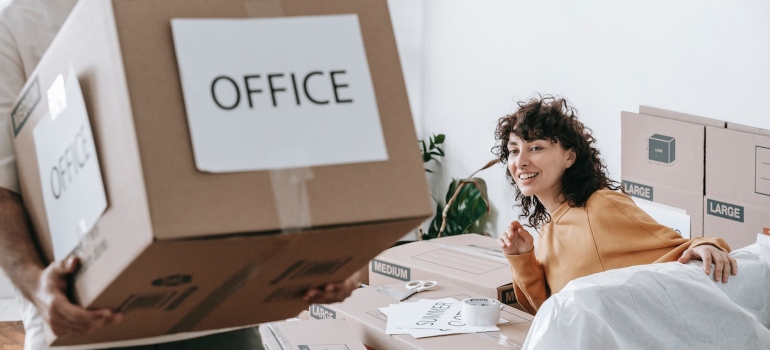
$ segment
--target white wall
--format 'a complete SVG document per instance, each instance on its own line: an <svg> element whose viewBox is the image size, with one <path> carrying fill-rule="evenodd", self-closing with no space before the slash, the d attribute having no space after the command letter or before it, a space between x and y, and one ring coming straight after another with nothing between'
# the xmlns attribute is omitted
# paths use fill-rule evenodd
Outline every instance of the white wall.
<svg viewBox="0 0 770 350"><path fill-rule="evenodd" d="M515 110L515 100L532 97L535 92L559 94L569 99L580 112L580 119L592 129L613 179L620 179L620 110L634 111L643 104L770 129L770 40L770 2L762 0L739 0L728 2L714 0L644 1L552 0L544 1L498 0L391 0L391 11L419 137L424 138L433 133L447 134L446 154L439 188L444 189L450 178L467 176L493 157L489 150L494 146L493 131L498 118ZM493 207L497 212L488 231L495 235L517 216L513 209L513 192L504 179L504 168L496 167L480 174L488 183Z"/></svg>

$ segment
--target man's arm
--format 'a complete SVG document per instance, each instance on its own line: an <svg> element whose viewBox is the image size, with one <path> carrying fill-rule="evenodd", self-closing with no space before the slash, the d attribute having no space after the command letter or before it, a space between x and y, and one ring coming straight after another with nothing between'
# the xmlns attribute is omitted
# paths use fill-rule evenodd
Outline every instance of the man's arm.
<svg viewBox="0 0 770 350"><path fill-rule="evenodd" d="M119 322L123 316L106 309L94 310L87 310L71 303L65 293L69 276L77 270L79 261L71 258L64 261L57 261L45 267L33 239L21 198L16 193L0 187L0 265L25 297L34 304L43 318L50 326L53 333L59 336L71 333L87 333L103 325Z"/></svg>

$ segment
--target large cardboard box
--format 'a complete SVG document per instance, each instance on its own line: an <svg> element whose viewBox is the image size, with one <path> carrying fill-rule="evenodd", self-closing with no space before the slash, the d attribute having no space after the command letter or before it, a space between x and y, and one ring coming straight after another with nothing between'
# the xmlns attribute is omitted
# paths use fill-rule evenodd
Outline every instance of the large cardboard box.
<svg viewBox="0 0 770 350"><path fill-rule="evenodd" d="M259 330L265 350L286 350L290 349L303 350L367 350L361 342L353 333L344 320L329 320L318 320L270 322L259 326Z"/></svg>
<svg viewBox="0 0 770 350"><path fill-rule="evenodd" d="M483 297L496 298L505 304L514 305L516 300L512 285L512 275L509 264L496 239L476 234L465 234L409 243L387 249L372 260L369 266L369 283L373 286L385 285L397 282L407 282L411 280L434 280L451 283L472 291Z"/></svg>
<svg viewBox="0 0 770 350"><path fill-rule="evenodd" d="M705 234L711 236L724 237L733 250L754 243L757 233L770 233L770 172L770 131L728 123L727 129L707 127L706 158L706 193L704 201Z"/></svg>
<svg viewBox="0 0 770 350"><path fill-rule="evenodd" d="M724 128L725 122L646 106L640 106L639 113L621 112L621 176L623 187L629 195L685 210L690 217L690 237L703 237L703 200L705 181L704 165L705 129L706 125Z"/></svg>
<svg viewBox="0 0 770 350"><path fill-rule="evenodd" d="M485 350L502 349L520 349L530 329L534 316L504 304L500 316L511 323L497 325L501 331L470 334L462 334L416 339L409 335L386 335L387 316L382 313L379 308L398 303L398 298L406 292L404 282L382 286L361 288L357 290L344 302L326 305L315 304L310 307L310 317L316 319L344 319L359 339L367 346L378 350L391 349L439 350L448 349L481 349ZM452 297L458 300L479 296L474 292L449 283L440 282L436 289L421 292L411 298L432 299Z"/></svg>
<svg viewBox="0 0 770 350"><path fill-rule="evenodd" d="M67 335L54 340L53 345L91 343L252 324L290 317L308 307L299 297L310 288L346 278L429 216L432 210L427 189L393 33L386 1L323 0L319 1L175 0L80 0L23 90L12 115L22 194L42 249L49 261L57 257L51 227L44 195L58 172L49 172L36 152L45 140L35 136L40 125L50 124L53 114L70 108L73 82L80 85L90 128L93 137L79 133L71 147L77 152L91 146L88 161L98 161L106 207L97 220L65 228L68 233L83 231L70 255L79 256L84 264L74 279L72 298L85 307L110 308L125 312L124 321L87 335ZM171 25L174 18L230 18L271 17L314 20L306 16L347 14L345 25L360 25L360 41L368 71L360 76L370 78L378 120L386 157L373 161L360 161L225 172L201 170L188 118L196 99L185 98L178 60L197 56L177 53ZM348 94L359 89L332 72L306 74L303 99L292 106L299 117L307 103L309 89L334 89L336 102L355 106ZM313 127L308 131L319 146L335 129ZM290 148L292 161L313 161L305 153L313 150ZM254 154L271 155L286 151L286 146L254 150ZM253 85L239 107L245 109L258 94ZM259 102L276 110L276 87L271 85L274 101L270 107L269 93ZM254 140L271 139L263 130L251 130ZM237 52L212 51L218 59L237 56ZM57 99L56 91L68 93L64 100ZM341 131L354 135L359 130L353 127ZM343 67L351 59L346 56L338 63ZM258 81L247 75L245 85ZM301 135L302 124L291 129ZM281 54L276 50L262 50L269 54ZM364 136L378 138L376 131ZM220 104L232 102L222 97ZM302 56L312 60L314 53ZM278 35L284 32L261 31ZM65 176L78 175L70 170Z"/></svg>

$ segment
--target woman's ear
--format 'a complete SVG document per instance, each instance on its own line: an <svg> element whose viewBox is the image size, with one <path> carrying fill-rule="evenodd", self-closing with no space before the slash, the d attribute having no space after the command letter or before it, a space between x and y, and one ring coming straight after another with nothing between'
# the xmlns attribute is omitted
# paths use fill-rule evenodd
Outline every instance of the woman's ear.
<svg viewBox="0 0 770 350"><path fill-rule="evenodd" d="M571 167L575 162L576 160L576 152L573 150L575 149L570 149L569 151L568 149L567 162L567 168Z"/></svg>

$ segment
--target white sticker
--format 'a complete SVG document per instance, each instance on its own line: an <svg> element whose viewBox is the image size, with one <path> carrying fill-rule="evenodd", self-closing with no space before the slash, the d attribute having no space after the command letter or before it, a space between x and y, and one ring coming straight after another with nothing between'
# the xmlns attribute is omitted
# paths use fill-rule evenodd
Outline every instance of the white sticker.
<svg viewBox="0 0 770 350"><path fill-rule="evenodd" d="M32 129L38 162L42 191L55 259L59 260L65 258L78 244L82 235L92 229L107 207L106 198L94 141L82 93L75 72L71 68L62 86L56 87L62 80L57 79L49 90L49 97L55 91L54 96L64 96L64 101L59 101L54 104L58 117L52 118L53 109Z"/></svg>
<svg viewBox="0 0 770 350"><path fill-rule="evenodd" d="M211 172L251 171L381 161L387 160L387 152L357 14L346 15L240 19L172 19L174 42L196 165L199 170Z"/></svg>

